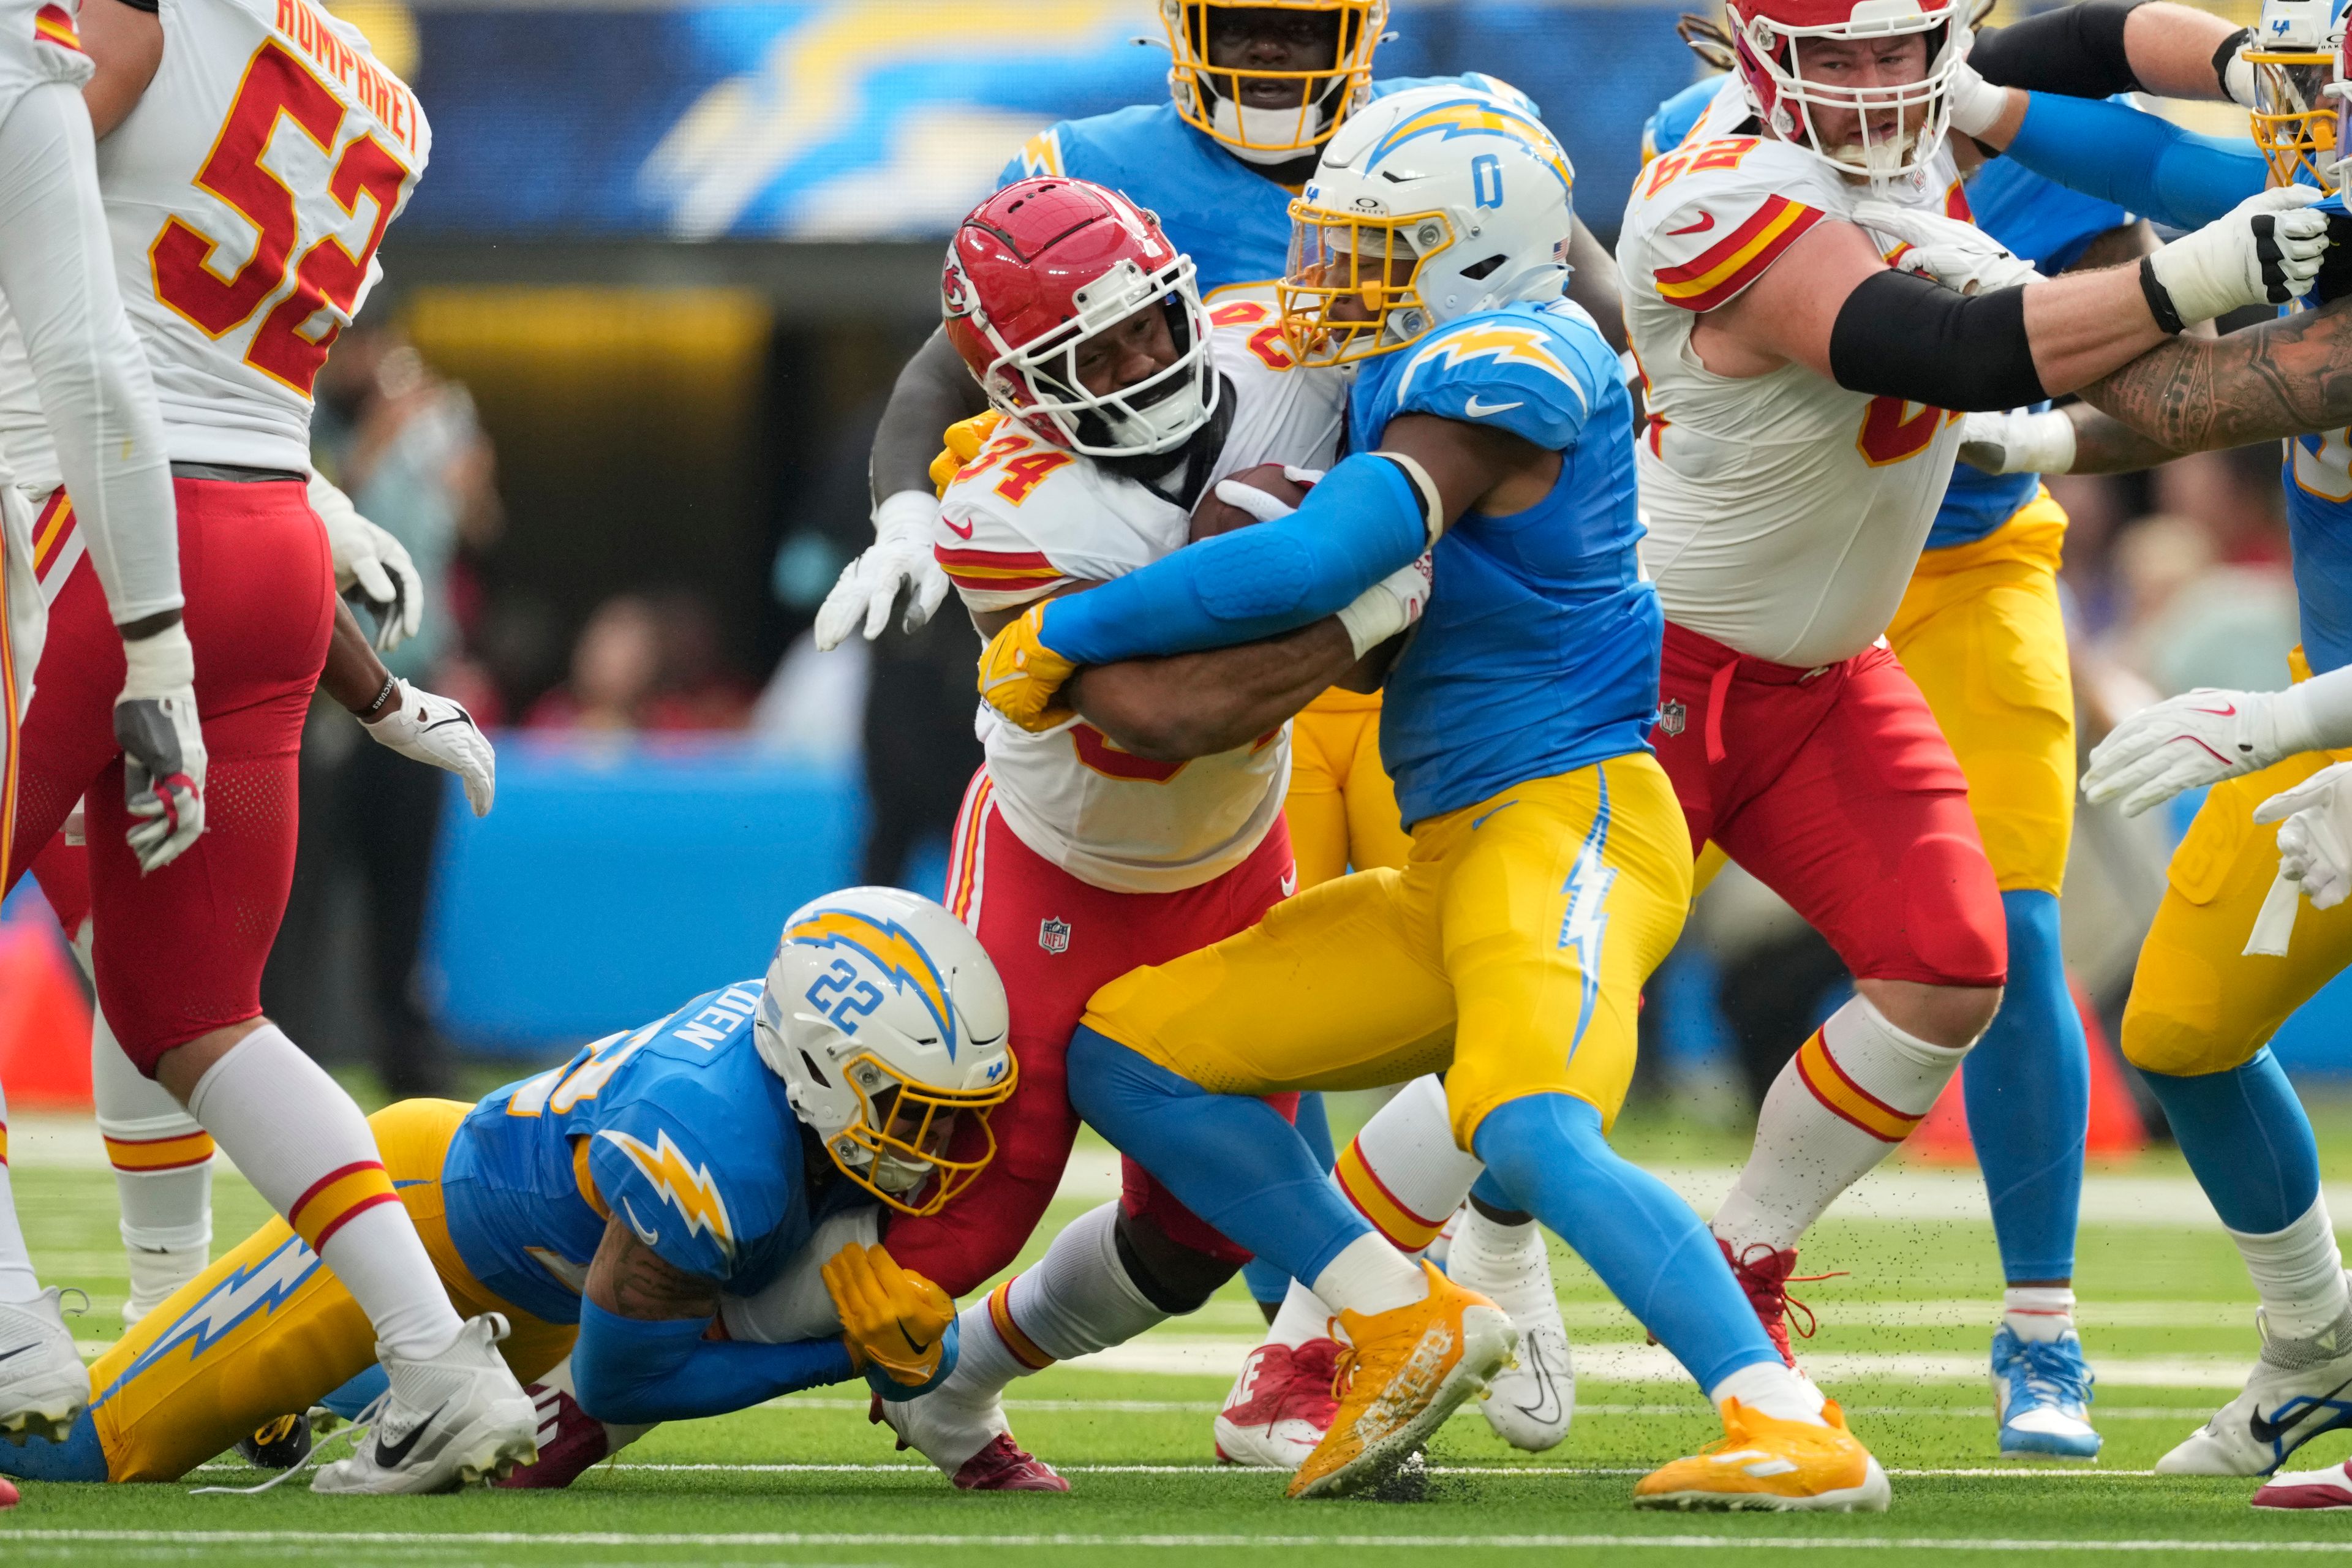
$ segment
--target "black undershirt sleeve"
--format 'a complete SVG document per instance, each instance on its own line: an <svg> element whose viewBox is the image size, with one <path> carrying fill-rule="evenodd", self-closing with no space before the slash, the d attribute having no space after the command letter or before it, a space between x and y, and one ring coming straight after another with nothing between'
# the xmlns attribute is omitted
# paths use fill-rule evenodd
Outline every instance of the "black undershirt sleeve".
<svg viewBox="0 0 2352 1568"><path fill-rule="evenodd" d="M1899 397L1951 411L1999 411L2040 402L2048 396L2035 370L2023 319L2023 288L2011 288L1967 297L1910 274L1889 270L1866 279L1847 298L1833 324L1830 347L1831 368L1836 383L1851 391Z"/></svg>
<svg viewBox="0 0 2352 1568"><path fill-rule="evenodd" d="M2005 26L1978 32L1967 62L1995 85L2085 98L2105 98L2115 93L2139 89L2126 57L2124 36L2127 15L2147 0L2083 0L2078 4L2061 5Z"/></svg>
<svg viewBox="0 0 2352 1568"><path fill-rule="evenodd" d="M135 10L152 15L159 13L160 0L115 0L115 2Z"/></svg>

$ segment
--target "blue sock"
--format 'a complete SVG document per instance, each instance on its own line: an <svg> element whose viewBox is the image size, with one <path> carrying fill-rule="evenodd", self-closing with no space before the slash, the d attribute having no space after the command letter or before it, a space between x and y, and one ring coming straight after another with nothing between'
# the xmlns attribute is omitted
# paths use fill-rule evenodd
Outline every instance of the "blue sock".
<svg viewBox="0 0 2352 1568"><path fill-rule="evenodd" d="M2058 899L2045 892L2021 889L2001 895L2007 919L2009 963L2006 989L1998 1015L1963 1065L1963 1087L1969 1132L1985 1179L2006 1281L2067 1279L2073 1276L2089 1094L2088 1044L2066 983L2061 950Z"/></svg>
<svg viewBox="0 0 2352 1568"><path fill-rule="evenodd" d="M2258 1235L2279 1232L2307 1212L2318 1195L2319 1177L2315 1140L2308 1118L2272 1052L2265 1047L2245 1064L2228 1071L2189 1077L2142 1071L2164 1110L2180 1149L2223 1224L2232 1230Z"/></svg>
<svg viewBox="0 0 2352 1568"><path fill-rule="evenodd" d="M27 1437L19 1444L0 1442L0 1475L39 1481L102 1482L109 1480L108 1463L96 1434L92 1414L86 1408L75 1422L65 1441L54 1443L40 1437Z"/></svg>
<svg viewBox="0 0 2352 1568"><path fill-rule="evenodd" d="M1106 1140L1139 1163L1198 1216L1237 1245L1265 1259L1286 1278L1312 1282L1344 1247L1372 1230L1316 1160L1306 1140L1272 1108L1258 1099L1213 1093L1082 1025L1074 1037L1066 1058L1071 1104Z"/></svg>
<svg viewBox="0 0 2352 1568"><path fill-rule="evenodd" d="M1565 1094L1543 1093L1507 1102L1489 1112L1475 1133L1475 1151L1513 1207L1534 1213L1582 1258L1622 1304L1678 1359L1705 1392L1743 1367L1779 1361L1778 1354L1709 1233L1690 1207L1661 1181L1620 1157L1606 1142L1596 1109Z"/></svg>
<svg viewBox="0 0 2352 1568"><path fill-rule="evenodd" d="M1335 1164L1334 1143L1323 1096L1318 1090L1300 1093L1294 1124L1323 1170L1329 1172ZM1287 1294L1289 1278L1266 1260L1254 1257L1244 1268L1244 1279L1254 1300L1264 1306L1278 1305Z"/></svg>

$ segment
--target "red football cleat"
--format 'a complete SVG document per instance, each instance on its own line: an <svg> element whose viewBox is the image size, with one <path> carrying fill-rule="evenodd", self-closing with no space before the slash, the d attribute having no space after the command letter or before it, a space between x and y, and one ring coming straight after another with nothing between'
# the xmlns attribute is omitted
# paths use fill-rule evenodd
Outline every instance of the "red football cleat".
<svg viewBox="0 0 2352 1568"><path fill-rule="evenodd" d="M13 1483L4 1478L0 1478L0 1510L15 1507L20 1500L20 1494Z"/></svg>
<svg viewBox="0 0 2352 1568"><path fill-rule="evenodd" d="M1835 1274L1794 1277L1792 1270L1798 1255L1794 1249L1776 1250L1763 1243L1752 1243L1736 1256L1729 1243L1717 1237L1718 1247L1783 1361L1791 1370L1797 1367L1790 1332L1794 1314L1803 1315L1797 1334L1811 1339L1817 1326L1813 1312L1803 1303L1788 1295L1789 1283L1835 1278Z"/></svg>
<svg viewBox="0 0 2352 1568"><path fill-rule="evenodd" d="M498 1488L523 1489L561 1489L613 1452L604 1424L588 1415L569 1392L533 1384L528 1390L540 1416L537 1461L516 1468L492 1484Z"/></svg>
<svg viewBox="0 0 2352 1568"><path fill-rule="evenodd" d="M2323 1469L2275 1474L2251 1499L2252 1507L2280 1510L2337 1510L2352 1509L2352 1461Z"/></svg>
<svg viewBox="0 0 2352 1568"><path fill-rule="evenodd" d="M1017 1447L1009 1434L1000 1433L962 1465L952 1479L958 1489L1049 1492L1069 1492L1069 1483L1037 1458Z"/></svg>
<svg viewBox="0 0 2352 1568"><path fill-rule="evenodd" d="M1253 1350L1213 1425L1215 1453L1220 1463L1293 1472L1323 1439L1339 1402L1332 1388L1339 1345L1326 1336L1294 1348L1269 1342Z"/></svg>

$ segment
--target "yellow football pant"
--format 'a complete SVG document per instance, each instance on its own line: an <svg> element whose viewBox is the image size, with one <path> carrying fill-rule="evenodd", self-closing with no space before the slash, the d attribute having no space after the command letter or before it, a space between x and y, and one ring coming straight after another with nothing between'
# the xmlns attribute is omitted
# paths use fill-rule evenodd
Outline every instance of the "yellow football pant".
<svg viewBox="0 0 2352 1568"><path fill-rule="evenodd" d="M2302 902L2285 957L2244 956L2243 948L2278 867L2274 826L2254 825L2251 813L2263 799L2295 785L2334 762L2352 759L2352 750L2299 755L2212 787L2171 859L2166 893L2141 950L2124 1020L2121 1044L2126 1058L2147 1070L2176 1076L2199 1076L2231 1070L2250 1059L2294 1011L2352 962L2352 901L2324 911ZM2299 648L2291 661L2295 681L2309 678Z"/></svg>
<svg viewBox="0 0 2352 1568"><path fill-rule="evenodd" d="M2056 579L2067 519L2046 489L1980 542L1925 552L1887 633L1888 642L1921 689L1968 779L1970 805L2000 889L2060 892L2071 838L2075 785L2075 752L2070 664Z"/></svg>
<svg viewBox="0 0 2352 1568"><path fill-rule="evenodd" d="M1415 825L1407 865L1341 877L1276 906L1247 931L1166 964L1132 970L1093 996L1086 1024L1212 1091L1239 1094L1379 1087L1444 1068L1454 1139L1466 1151L1487 1111L1515 1098L1558 1091L1587 1100L1612 1123L1634 1070L1638 993L1680 932L1691 892L1687 829L1664 769L1646 752L1515 786L1491 799Z"/></svg>
<svg viewBox="0 0 2352 1568"><path fill-rule="evenodd" d="M1321 694L1292 721L1293 765L1285 807L1301 889L1313 887L1353 870L1405 865L1412 841L1402 827L1394 792L1379 755L1380 693L1360 694L1333 688Z"/></svg>
<svg viewBox="0 0 2352 1568"><path fill-rule="evenodd" d="M274 1218L146 1316L91 1368L94 1424L113 1481L168 1480L215 1457L278 1415L304 1411L375 1362L373 1330L356 1302L282 1219ZM460 1317L501 1311L513 1328L500 1351L519 1379L530 1384L558 1363L571 1349L577 1327L550 1323L518 1310L478 1284L460 1260L449 1236L439 1177L446 1151L470 1104L417 1099L393 1105L369 1119L383 1163Z"/></svg>

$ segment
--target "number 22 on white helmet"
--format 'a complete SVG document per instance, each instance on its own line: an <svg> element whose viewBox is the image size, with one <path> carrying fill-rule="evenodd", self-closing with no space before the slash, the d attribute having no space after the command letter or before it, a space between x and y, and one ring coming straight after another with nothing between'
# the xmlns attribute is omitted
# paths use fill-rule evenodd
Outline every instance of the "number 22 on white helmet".
<svg viewBox="0 0 2352 1568"><path fill-rule="evenodd" d="M1515 302L1558 300L1568 279L1567 251L1574 224L1572 164L1523 94L1450 85L1415 89L1382 97L1350 115L1327 146L1313 178L1289 209L1294 226L1287 274L1278 288L1286 342L1300 365L1334 365L1395 351L1454 320Z"/></svg>
<svg viewBox="0 0 2352 1568"><path fill-rule="evenodd" d="M1008 1047L1009 1006L1001 979L975 936L938 904L900 889L863 886L826 895L789 917L771 964L755 1026L756 1046L764 1062L786 1081L788 1100L844 1174L898 1211L919 1215L936 1213L979 1175L995 1151L987 1115L1014 1091L1017 1067Z"/></svg>

